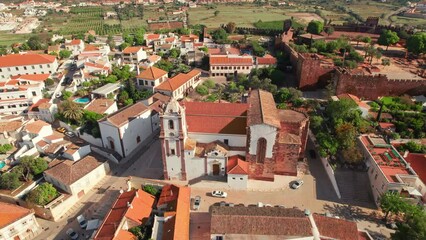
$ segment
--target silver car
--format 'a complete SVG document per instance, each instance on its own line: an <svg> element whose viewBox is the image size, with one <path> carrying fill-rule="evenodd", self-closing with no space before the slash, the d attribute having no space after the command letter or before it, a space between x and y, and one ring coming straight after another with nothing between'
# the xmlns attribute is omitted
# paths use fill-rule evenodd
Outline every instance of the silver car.
<svg viewBox="0 0 426 240"><path fill-rule="evenodd" d="M194 203L193 208L195 210L199 210L201 202L201 198L200 196L196 196L194 199Z"/></svg>
<svg viewBox="0 0 426 240"><path fill-rule="evenodd" d="M79 235L79 234L75 232L72 228L69 228L66 232L67 235L73 240L74 240L78 239Z"/></svg>
<svg viewBox="0 0 426 240"><path fill-rule="evenodd" d="M303 184L304 183L303 180L297 180L293 182L291 186L292 189L296 189L300 188Z"/></svg>

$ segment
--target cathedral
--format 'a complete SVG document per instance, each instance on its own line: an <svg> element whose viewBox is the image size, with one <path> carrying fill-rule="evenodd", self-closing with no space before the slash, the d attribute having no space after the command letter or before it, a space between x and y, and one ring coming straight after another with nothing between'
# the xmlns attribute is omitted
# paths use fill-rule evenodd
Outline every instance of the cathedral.
<svg viewBox="0 0 426 240"><path fill-rule="evenodd" d="M274 181L274 175L282 175L297 176L297 161L303 158L308 134L309 120L307 115L298 111L277 109L272 94L262 90L251 90L246 103L223 103L179 101L173 99L169 101L160 115L161 129L160 135L162 150L162 157L165 179L188 180L207 175L213 175L228 176L228 181L238 179L244 180L249 179Z"/></svg>

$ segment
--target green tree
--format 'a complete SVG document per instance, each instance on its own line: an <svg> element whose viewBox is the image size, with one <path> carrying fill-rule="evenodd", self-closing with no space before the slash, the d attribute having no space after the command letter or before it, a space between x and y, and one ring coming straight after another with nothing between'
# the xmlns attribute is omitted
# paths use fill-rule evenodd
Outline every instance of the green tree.
<svg viewBox="0 0 426 240"><path fill-rule="evenodd" d="M47 161L42 158L38 157L39 158L35 158L32 156L25 156L20 159L20 165L18 166L22 166L27 173L30 173L34 175L38 175L45 171L48 167L48 165Z"/></svg>
<svg viewBox="0 0 426 240"><path fill-rule="evenodd" d="M405 218L403 222L397 223L398 228L395 233L391 234L391 239L396 240L404 240L408 239L417 240L422 240L426 239L426 216L425 211L413 206L416 210L415 209L415 214L405 214Z"/></svg>
<svg viewBox="0 0 426 240"><path fill-rule="evenodd" d="M385 194L381 196L380 201L380 207L385 216L384 218L386 221L390 213L397 214L404 211L405 208L407 203L403 201L399 194L399 193L386 192Z"/></svg>
<svg viewBox="0 0 426 240"><path fill-rule="evenodd" d="M27 43L31 50L41 50L43 47L43 45L41 41L39 36L35 35L36 36L32 36L28 39Z"/></svg>
<svg viewBox="0 0 426 240"><path fill-rule="evenodd" d="M68 91L64 91L66 90L62 91L62 96L64 100L67 100L73 95L72 92Z"/></svg>
<svg viewBox="0 0 426 240"><path fill-rule="evenodd" d="M71 51L64 49L65 50L61 50L59 53L59 57L62 59L65 59L70 57L72 53Z"/></svg>
<svg viewBox="0 0 426 240"><path fill-rule="evenodd" d="M236 28L236 26L235 22L230 22L226 25L226 29L227 33L232 34L233 34Z"/></svg>
<svg viewBox="0 0 426 240"><path fill-rule="evenodd" d="M357 133L357 130L353 124L349 122L344 122L340 124L339 124L335 127L336 139L338 140L341 147L346 149L355 147L355 141Z"/></svg>
<svg viewBox="0 0 426 240"><path fill-rule="evenodd" d="M219 43L224 43L226 42L228 38L228 34L227 33L223 28L220 28L216 30L211 33L212 37L214 40L215 41Z"/></svg>
<svg viewBox="0 0 426 240"><path fill-rule="evenodd" d="M334 28L332 26L328 26L330 27L325 28L325 31L327 34L329 36L334 33Z"/></svg>
<svg viewBox="0 0 426 240"><path fill-rule="evenodd" d="M83 110L81 105L76 103L75 102L70 100L67 100L62 102L60 107L59 112L67 119L76 121L80 120L83 116Z"/></svg>
<svg viewBox="0 0 426 240"><path fill-rule="evenodd" d="M96 40L95 36L94 36L90 34L87 36L86 42L88 43L92 43L96 41Z"/></svg>
<svg viewBox="0 0 426 240"><path fill-rule="evenodd" d="M47 78L45 81L45 85L48 86L52 86L54 84L54 80L50 78Z"/></svg>
<svg viewBox="0 0 426 240"><path fill-rule="evenodd" d="M254 55L259 56L264 56L265 54L265 49L256 41L251 41L251 43L250 44L253 50Z"/></svg>
<svg viewBox="0 0 426 240"><path fill-rule="evenodd" d="M382 65L385 66L390 66L390 59L388 58L383 58L382 61Z"/></svg>
<svg viewBox="0 0 426 240"><path fill-rule="evenodd" d="M143 191L144 191L154 196L156 196L159 192L159 190L155 187L151 185L144 185L143 187Z"/></svg>
<svg viewBox="0 0 426 240"><path fill-rule="evenodd" d="M135 45L143 45L145 42L144 37L145 31L146 30L142 28L140 29L136 32L134 37Z"/></svg>
<svg viewBox="0 0 426 240"><path fill-rule="evenodd" d="M204 96L208 94L209 94L209 92L208 88L204 85L200 85L196 87L196 92L201 95Z"/></svg>
<svg viewBox="0 0 426 240"><path fill-rule="evenodd" d="M180 50L176 48L174 48L169 51L169 56L172 58L176 58L180 56Z"/></svg>
<svg viewBox="0 0 426 240"><path fill-rule="evenodd" d="M123 43L119 46L120 51L122 51L126 48L132 45L128 44L130 43L125 42Z"/></svg>
<svg viewBox="0 0 426 240"><path fill-rule="evenodd" d="M323 31L324 27L324 25L322 21L313 21L309 22L307 29L307 32L313 34L319 34Z"/></svg>
<svg viewBox="0 0 426 240"><path fill-rule="evenodd" d="M3 154L4 154L13 149L13 146L10 144L2 144L4 145L0 145L0 153Z"/></svg>
<svg viewBox="0 0 426 240"><path fill-rule="evenodd" d="M50 183L45 182L41 184L36 188L29 193L26 199L26 201L42 206L46 205L47 204L57 197L59 194L56 188Z"/></svg>
<svg viewBox="0 0 426 240"><path fill-rule="evenodd" d="M214 13L214 15L215 17L219 15L220 11L218 10L217 9Z"/></svg>
<svg viewBox="0 0 426 240"><path fill-rule="evenodd" d="M216 83L212 80L210 79L208 79L204 81L203 84L205 86L210 89L214 88L216 85Z"/></svg>
<svg viewBox="0 0 426 240"><path fill-rule="evenodd" d="M414 54L418 54L425 53L426 51L426 32L418 32L408 38L406 46L408 51L414 53Z"/></svg>
<svg viewBox="0 0 426 240"><path fill-rule="evenodd" d="M13 171L11 172L4 173L0 175L0 188L3 189L10 190L14 190L18 188L18 187L22 185L22 183L19 178L20 176L19 174Z"/></svg>
<svg viewBox="0 0 426 240"><path fill-rule="evenodd" d="M173 69L174 68L173 63L170 62L166 60L162 59L161 60L154 65L154 66L163 70L167 72L171 72Z"/></svg>
<svg viewBox="0 0 426 240"><path fill-rule="evenodd" d="M320 116L315 115L315 116L310 117L310 127L315 130L316 130L320 129L324 121L324 119Z"/></svg>
<svg viewBox="0 0 426 240"><path fill-rule="evenodd" d="M384 30L380 36L378 40L378 44L386 46L386 52L388 49L389 45L392 45L398 42L399 41L399 37L398 37L397 33L390 30Z"/></svg>

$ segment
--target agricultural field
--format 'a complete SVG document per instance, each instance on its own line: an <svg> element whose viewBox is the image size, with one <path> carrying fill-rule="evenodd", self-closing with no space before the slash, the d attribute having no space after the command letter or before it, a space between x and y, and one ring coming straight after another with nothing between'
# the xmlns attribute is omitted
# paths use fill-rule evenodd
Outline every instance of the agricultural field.
<svg viewBox="0 0 426 240"><path fill-rule="evenodd" d="M254 27L254 23L256 23L260 20L263 22L280 21L291 18L285 13L289 12L288 9L268 7L262 7L251 5L246 4L242 5L217 5L217 8L213 9L208 9L204 6L189 9L189 25L203 24L210 28L216 28L220 26L220 24L226 24L229 22L235 22L238 27ZM214 13L216 11L220 11L216 17Z"/></svg>
<svg viewBox="0 0 426 240"><path fill-rule="evenodd" d="M20 42L24 42L33 34L13 34L7 31L0 31L0 46L9 46L14 43Z"/></svg>
<svg viewBox="0 0 426 240"><path fill-rule="evenodd" d="M359 1L355 1L351 4L346 5L347 8L351 10L355 13L359 14L362 18L366 19L368 17L381 17L383 13L384 14L387 14L398 9L399 7L390 4L372 1L365 1L357 2Z"/></svg>
<svg viewBox="0 0 426 240"><path fill-rule="evenodd" d="M426 28L426 19L416 18L412 18L401 16L394 16L390 17L390 19L393 24L404 25L418 26L421 28Z"/></svg>

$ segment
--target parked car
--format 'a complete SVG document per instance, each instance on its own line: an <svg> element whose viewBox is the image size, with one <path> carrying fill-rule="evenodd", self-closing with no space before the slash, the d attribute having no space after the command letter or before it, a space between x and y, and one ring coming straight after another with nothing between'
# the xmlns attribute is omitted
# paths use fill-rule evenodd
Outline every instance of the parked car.
<svg viewBox="0 0 426 240"><path fill-rule="evenodd" d="M69 138L75 137L75 134L73 133L74 132L68 131L64 133L66 136L71 137Z"/></svg>
<svg viewBox="0 0 426 240"><path fill-rule="evenodd" d="M222 191L214 190L216 191L214 191L211 193L213 197L225 198L227 197L227 193Z"/></svg>
<svg viewBox="0 0 426 240"><path fill-rule="evenodd" d="M310 157L313 159L317 158L316 157L316 155L315 150L309 150Z"/></svg>
<svg viewBox="0 0 426 240"><path fill-rule="evenodd" d="M87 222L83 215L79 215L77 218L77 222L78 221L81 228L84 229L87 227Z"/></svg>
<svg viewBox="0 0 426 240"><path fill-rule="evenodd" d="M59 98L63 95L59 92L57 93L56 94L56 98Z"/></svg>
<svg viewBox="0 0 426 240"><path fill-rule="evenodd" d="M71 239L73 240L77 240L79 238L79 234L76 232L71 228L69 228L66 232L67 235L70 236Z"/></svg>
<svg viewBox="0 0 426 240"><path fill-rule="evenodd" d="M201 201L201 197L200 196L196 196L194 200L194 202L193 209L195 210L199 210Z"/></svg>
<svg viewBox="0 0 426 240"><path fill-rule="evenodd" d="M66 131L66 129L64 127L60 127L56 129L57 131L61 133L65 133Z"/></svg>
<svg viewBox="0 0 426 240"><path fill-rule="evenodd" d="M293 182L291 186L292 189L296 189L300 188L303 184L304 183L303 180L297 180Z"/></svg>

